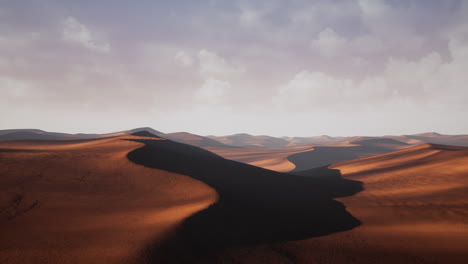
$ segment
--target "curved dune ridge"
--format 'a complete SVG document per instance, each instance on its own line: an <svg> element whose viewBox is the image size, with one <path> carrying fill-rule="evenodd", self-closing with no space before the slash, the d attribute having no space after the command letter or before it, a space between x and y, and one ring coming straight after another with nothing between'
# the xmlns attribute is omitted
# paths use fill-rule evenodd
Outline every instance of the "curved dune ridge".
<svg viewBox="0 0 468 264"><path fill-rule="evenodd" d="M218 196L214 190L201 182L179 174L140 166L126 159L127 153L142 146L143 144L122 139L143 138L129 135L125 136L94 140L54 141L12 141L0 143L0 262L8 263L129 263L149 241L163 240L182 220L215 202ZM159 138L146 138L158 142Z"/></svg>
<svg viewBox="0 0 468 264"><path fill-rule="evenodd" d="M281 173L225 159L208 151L195 147L171 141L154 141L143 139L132 139L139 142L146 143L144 147L134 150L128 154L129 160L145 166L183 174L202 181L215 189L219 195L219 201L206 209L198 212L184 221L175 234L163 243L156 243L149 245L140 262L151 263L212 263L223 256L220 252L226 249L309 238L326 235L336 232L348 230L358 226L360 222L346 211L344 206L332 198L352 195L362 190L361 184L357 181L341 179L339 171L324 168L313 173L314 177L305 177Z"/></svg>

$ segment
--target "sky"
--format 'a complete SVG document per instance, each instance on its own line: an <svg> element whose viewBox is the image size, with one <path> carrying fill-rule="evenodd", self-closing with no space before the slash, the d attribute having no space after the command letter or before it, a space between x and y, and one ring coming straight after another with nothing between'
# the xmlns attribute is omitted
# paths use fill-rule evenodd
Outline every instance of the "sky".
<svg viewBox="0 0 468 264"><path fill-rule="evenodd" d="M406 134L429 132L468 135L468 1L408 0L341 0L330 1L284 0L253 1L235 0L164 1L82 0L0 0L0 129L29 128L76 133L104 133L149 126L164 132L185 131L202 135L222 135L239 133L262 134L277 136L305 136L328 135L334 136Z"/></svg>

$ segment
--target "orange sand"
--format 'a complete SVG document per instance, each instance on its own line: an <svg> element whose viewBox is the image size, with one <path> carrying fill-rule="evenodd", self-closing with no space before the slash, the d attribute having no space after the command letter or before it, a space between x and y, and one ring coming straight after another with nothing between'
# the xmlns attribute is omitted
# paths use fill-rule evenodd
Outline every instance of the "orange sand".
<svg viewBox="0 0 468 264"><path fill-rule="evenodd" d="M216 192L203 183L185 176L136 165L126 158L127 153L142 146L143 144L123 139L136 138L132 136L124 136L105 139L82 141L13 141L0 143L0 259L1 263L125 263L131 261L149 240L162 239L183 219L213 203L217 198Z"/></svg>

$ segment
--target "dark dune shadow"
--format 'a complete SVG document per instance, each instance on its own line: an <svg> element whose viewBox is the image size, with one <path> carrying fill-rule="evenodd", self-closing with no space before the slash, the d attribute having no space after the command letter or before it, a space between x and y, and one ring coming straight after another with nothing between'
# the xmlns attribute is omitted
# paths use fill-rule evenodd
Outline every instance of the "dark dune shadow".
<svg viewBox="0 0 468 264"><path fill-rule="evenodd" d="M207 258L211 258L220 250L232 247L302 239L330 234L336 232L348 230L360 225L360 221L347 212L342 204L332 198L352 195L362 190L361 182L342 179L339 171L326 168L320 168L297 175L281 173L225 159L211 152L195 147L167 140L143 140L133 140L146 145L127 154L127 158L132 162L149 167L183 174L204 182L216 190L220 196L218 202L186 219L174 234L162 243L151 244L142 253L139 263L193 263Z"/></svg>

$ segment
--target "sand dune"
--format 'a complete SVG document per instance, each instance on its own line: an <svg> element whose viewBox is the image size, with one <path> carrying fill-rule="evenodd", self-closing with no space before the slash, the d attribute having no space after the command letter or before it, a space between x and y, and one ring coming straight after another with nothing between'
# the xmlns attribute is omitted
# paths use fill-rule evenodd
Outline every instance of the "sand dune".
<svg viewBox="0 0 468 264"><path fill-rule="evenodd" d="M326 179L318 177L310 178L284 174L225 159L215 154L200 148L163 139L146 131L138 131L132 135L90 140L50 141L9 141L0 143L1 168L0 229L2 235L0 242L0 258L6 263L152 263L179 263L184 260L190 263L197 260L212 262L222 251L229 248L314 237L351 229L361 223L347 212L344 206L332 198L351 195L361 190L361 183L342 179L338 171L327 169L317 172L317 176L333 176ZM346 186L345 190L335 185Z"/></svg>
<svg viewBox="0 0 468 264"><path fill-rule="evenodd" d="M258 259L262 257L272 263L461 263L465 263L468 258L468 148L426 144L396 152L334 164L331 168L339 169L345 178L364 182L364 191L353 196L337 199L345 204L350 212L363 222L362 226L347 232L333 234L329 236L285 243L233 250L227 253L232 263L253 263L261 263Z"/></svg>
<svg viewBox="0 0 468 264"><path fill-rule="evenodd" d="M178 142L191 145L205 148L208 147L228 147L228 146L218 141L214 140L210 138L197 135L185 132L179 132L177 133L169 133L162 135L165 138Z"/></svg>
<svg viewBox="0 0 468 264"><path fill-rule="evenodd" d="M428 143L462 146L468 146L468 135L446 135L435 133L421 133L423 134L404 135L370 136L333 137L324 135L320 136L302 137L283 137L257 136L246 134L239 134L224 136L208 136L213 139L222 142L227 145L246 147L279 148L288 146L309 145L318 146L346 144L355 141L360 141L374 139L393 139L405 143L414 145Z"/></svg>
<svg viewBox="0 0 468 264"><path fill-rule="evenodd" d="M327 135L306 137L275 137L263 135L261 136L251 135L244 133L232 135L220 136L202 136L186 132L168 133L164 133L149 127L142 127L113 133L97 134L83 134L85 133L73 134L51 132L35 129L14 129L0 130L0 141L13 140L68 140L100 138L125 135L140 131L146 131L159 136L179 142L200 147L231 146L250 148L279 148L304 145L314 146L337 145L346 144L355 141L359 141L373 139L392 139L409 144L420 144L429 143L462 146L468 146L468 135L445 135L437 133L425 133L409 135L390 135L377 137L363 136L339 137L332 137Z"/></svg>
<svg viewBox="0 0 468 264"><path fill-rule="evenodd" d="M244 133L232 135L222 136L207 136L220 142L227 145L241 147L247 147L254 148L252 147L269 148L278 148L287 146L289 143L287 140L280 138L263 135L259 136L256 136Z"/></svg>
<svg viewBox="0 0 468 264"><path fill-rule="evenodd" d="M327 235L335 232L348 230L357 226L361 223L351 215L347 213L343 205L333 200L333 198L352 195L362 190L360 182L342 179L338 171L325 168L314 171L313 177L305 177L281 173L225 159L203 149L167 140L134 140L145 143L144 147L134 150L128 154L129 160L145 166L174 172L186 175L204 182L216 190L220 197L218 202L186 219L174 235L163 243L156 243L149 246L147 252L141 256L149 263L214 263L223 251L233 248L276 242L287 241Z"/></svg>
<svg viewBox="0 0 468 264"><path fill-rule="evenodd" d="M306 145L304 146L296 146L280 148L267 148L269 149L260 148L227 147L206 147L204 148L225 158L271 170L282 172L287 172L295 169L295 165L286 158L290 155L306 151L310 151L314 148Z"/></svg>
<svg viewBox="0 0 468 264"><path fill-rule="evenodd" d="M313 150L302 152L288 156L287 159L295 165L295 172L306 170L322 166L329 165L333 163L379 154L386 153L410 147L411 145L391 139L384 139L381 138L377 139L370 139L364 140L360 139L339 145L325 146L318 146L313 148Z"/></svg>
<svg viewBox="0 0 468 264"><path fill-rule="evenodd" d="M55 141L13 141L0 143L0 259L2 263L126 263L136 256L146 243L164 238L183 219L213 203L217 198L216 192L205 184L185 176L160 170L147 168L133 163L126 158L127 153L142 146L144 144L124 139L141 138L134 135L95 140ZM159 140L153 138L147 140Z"/></svg>
<svg viewBox="0 0 468 264"><path fill-rule="evenodd" d="M468 135L444 135L437 133L423 133L419 134L410 135L396 136L386 136L387 138L391 138L411 144L422 144L426 143L437 144L449 145L460 146L468 146Z"/></svg>
<svg viewBox="0 0 468 264"><path fill-rule="evenodd" d="M96 139L56 141L32 140L0 142L0 258L3 263L381 263L464 263L468 257L468 194L468 148L430 144L414 146L390 139L368 139L356 138L339 146L292 146L273 149L224 147L206 147L223 156L286 171L292 166L284 161L297 155L303 163L290 174L281 173L229 160L200 148L163 139L143 129L128 135ZM390 150L399 151L335 163L331 167L309 168L314 164L339 158Z"/></svg>
<svg viewBox="0 0 468 264"><path fill-rule="evenodd" d="M217 262L224 263L362 263L368 264L379 263L466 263L468 239L468 148L427 144L399 151L335 164L331 168L342 171L345 178L364 182L364 190L352 196L339 198L351 213L362 221L362 225L349 231L326 236L300 240L234 248L225 251L217 256ZM304 175L315 175L322 168L298 173Z"/></svg>

